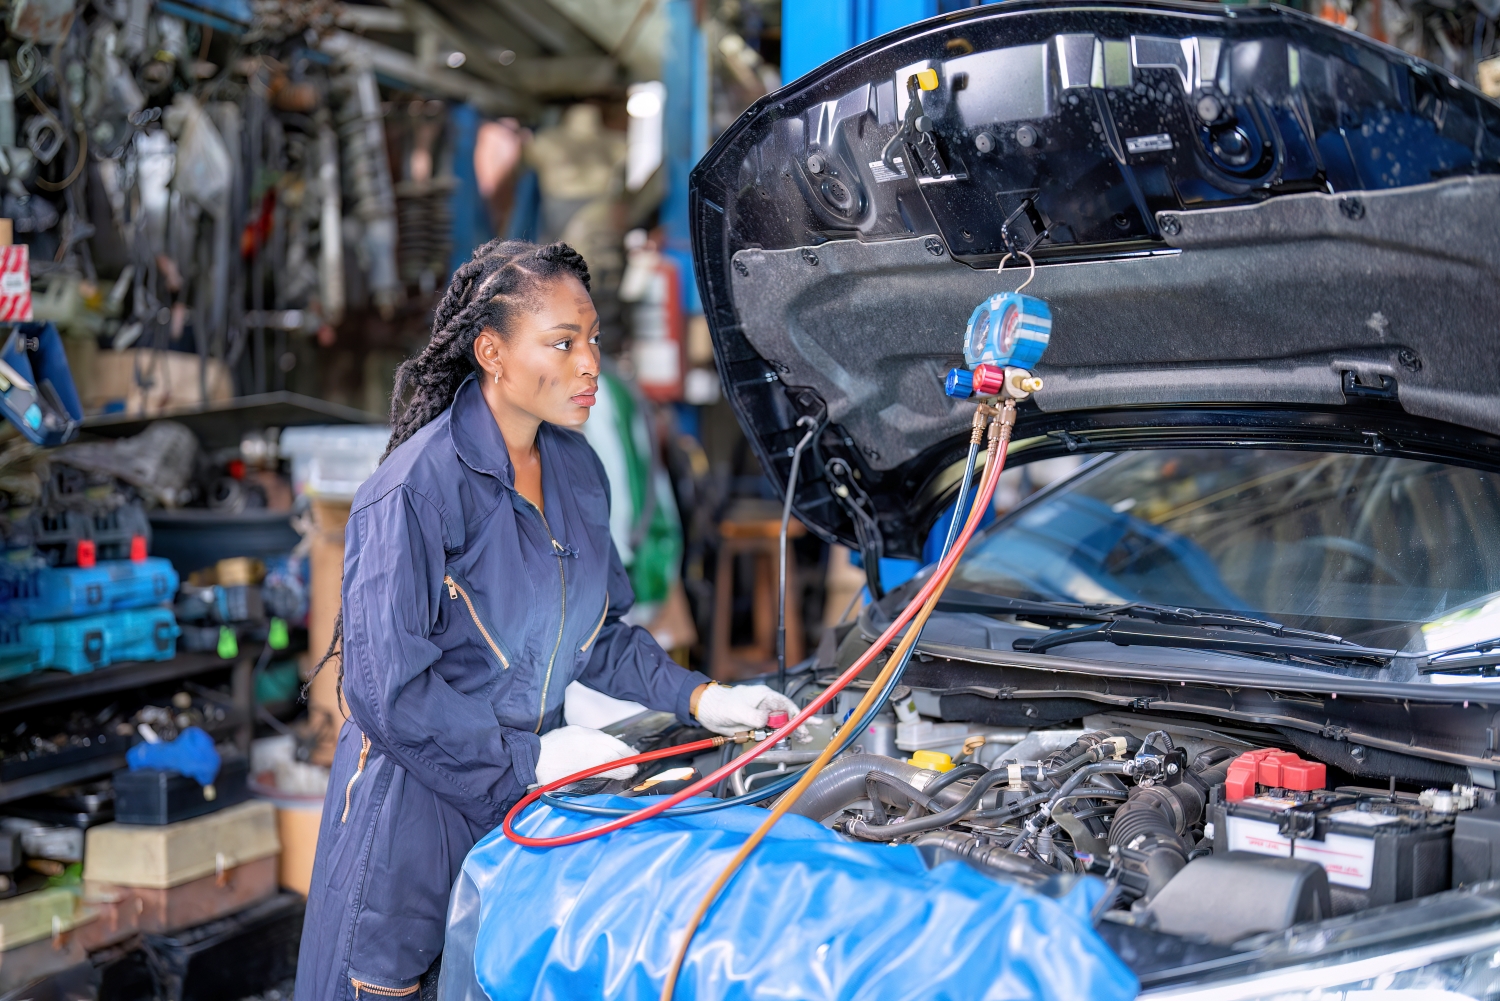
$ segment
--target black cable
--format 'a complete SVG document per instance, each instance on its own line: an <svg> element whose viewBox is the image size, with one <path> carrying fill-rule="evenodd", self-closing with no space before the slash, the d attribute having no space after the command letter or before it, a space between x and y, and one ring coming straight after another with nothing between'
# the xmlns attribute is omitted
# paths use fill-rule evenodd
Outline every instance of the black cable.
<svg viewBox="0 0 1500 1001"><path fill-rule="evenodd" d="M811 416L803 416L797 422L797 426L805 426L809 428L794 448L785 494L779 532L778 593L776 649L778 682L777 690L785 694L787 686L786 640L787 570L787 555L788 530L803 452L821 429L822 423Z"/></svg>

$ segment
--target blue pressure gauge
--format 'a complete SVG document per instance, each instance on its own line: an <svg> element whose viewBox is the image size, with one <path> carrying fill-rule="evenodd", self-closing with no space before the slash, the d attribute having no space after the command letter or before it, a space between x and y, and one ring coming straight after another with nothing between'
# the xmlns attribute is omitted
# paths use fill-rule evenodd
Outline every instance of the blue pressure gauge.
<svg viewBox="0 0 1500 1001"><path fill-rule="evenodd" d="M1044 300L1015 292L1003 292L992 296L976 307L969 320L965 335L965 361L971 368L983 364L1002 367L1032 368L1042 355L1049 341L1052 322L1050 309Z"/></svg>

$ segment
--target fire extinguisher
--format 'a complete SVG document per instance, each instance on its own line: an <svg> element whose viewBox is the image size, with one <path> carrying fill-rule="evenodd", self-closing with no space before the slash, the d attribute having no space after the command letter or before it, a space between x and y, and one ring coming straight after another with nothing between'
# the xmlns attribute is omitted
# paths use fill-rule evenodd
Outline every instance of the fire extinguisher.
<svg viewBox="0 0 1500 1001"><path fill-rule="evenodd" d="M623 286L635 285L635 297L632 356L637 384L646 398L659 403L680 401L683 396L685 327L681 293L682 278L677 265L670 256L651 250L639 250L632 253L631 269L642 268L647 273L628 277Z"/></svg>

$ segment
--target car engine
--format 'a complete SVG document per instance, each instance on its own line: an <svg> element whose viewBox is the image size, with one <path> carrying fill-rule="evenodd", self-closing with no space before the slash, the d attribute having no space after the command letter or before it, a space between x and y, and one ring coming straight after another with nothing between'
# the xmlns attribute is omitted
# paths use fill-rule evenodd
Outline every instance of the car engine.
<svg viewBox="0 0 1500 1001"><path fill-rule="evenodd" d="M1012 729L923 718L909 689L893 698L896 714L875 722L850 752L832 760L791 810L860 842L916 845L930 865L958 858L987 873L1047 890L1086 872L1107 880L1100 918L1219 945L1500 877L1500 813L1493 790L1469 786L1417 789L1346 784L1330 778L1330 766L1269 742L1262 744L1191 725L1112 725L1109 717L1087 717L1077 729ZM734 785L739 793L811 759L833 730L834 716L814 717L812 745L789 744L766 753Z"/></svg>

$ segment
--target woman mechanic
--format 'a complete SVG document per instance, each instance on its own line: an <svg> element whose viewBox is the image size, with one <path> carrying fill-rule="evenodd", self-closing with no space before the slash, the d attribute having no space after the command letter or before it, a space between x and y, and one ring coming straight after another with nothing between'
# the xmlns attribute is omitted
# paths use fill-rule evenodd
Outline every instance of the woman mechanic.
<svg viewBox="0 0 1500 1001"><path fill-rule="evenodd" d="M597 730L563 724L563 692L571 680L725 734L764 725L771 709L796 710L788 699L764 686L724 687L673 663L646 631L621 621L634 597L609 532L609 490L603 467L581 433L599 383L598 321L585 262L571 247L495 241L458 270L437 309L430 344L398 370L392 404L392 436L379 470L357 491L348 525L342 611L331 652L340 644L339 679L349 714L338 739L316 852L295 990L298 1001L341 1001L434 993L450 888L469 849L498 823L527 787L634 753L626 744ZM634 765L604 774L628 779Z"/></svg>

